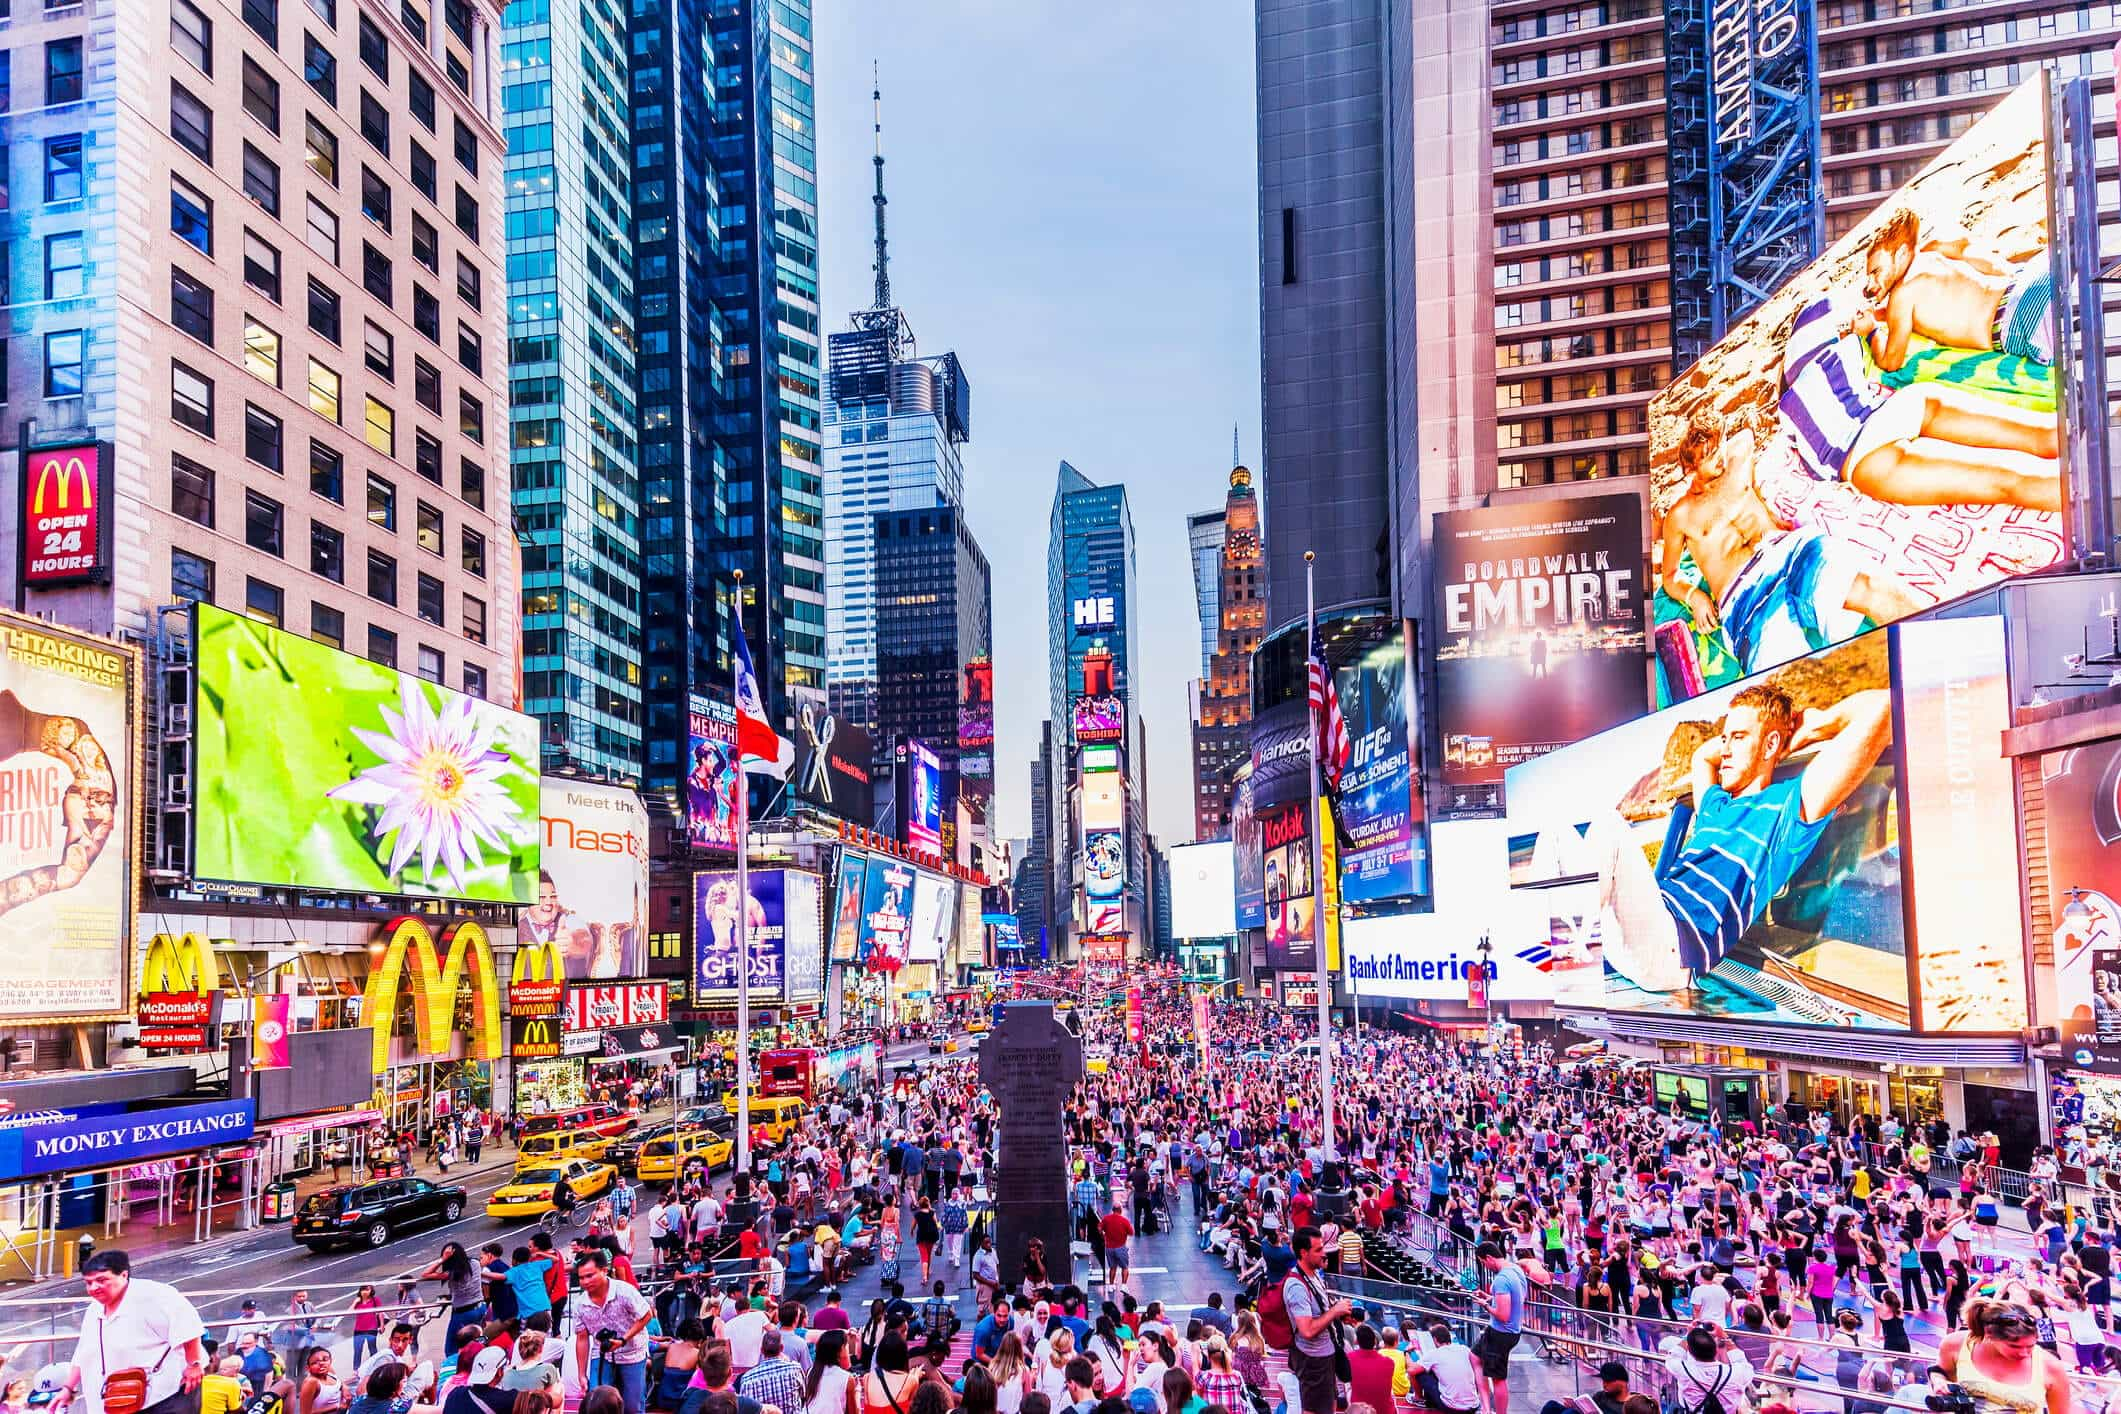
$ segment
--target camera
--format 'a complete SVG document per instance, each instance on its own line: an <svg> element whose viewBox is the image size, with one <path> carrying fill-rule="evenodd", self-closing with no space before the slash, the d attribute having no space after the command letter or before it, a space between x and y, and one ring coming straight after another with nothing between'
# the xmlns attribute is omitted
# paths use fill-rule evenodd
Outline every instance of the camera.
<svg viewBox="0 0 2121 1414"><path fill-rule="evenodd" d="M1930 1393L1925 1396L1925 1405L1936 1414L1977 1414L1977 1402L1972 1394L1959 1383L1954 1382L1947 1384L1941 1392Z"/></svg>

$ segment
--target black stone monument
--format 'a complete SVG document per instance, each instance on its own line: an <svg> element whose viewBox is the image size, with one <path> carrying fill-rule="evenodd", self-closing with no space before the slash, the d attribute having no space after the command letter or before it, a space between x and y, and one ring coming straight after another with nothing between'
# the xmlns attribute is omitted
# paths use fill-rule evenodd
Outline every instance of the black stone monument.
<svg viewBox="0 0 2121 1414"><path fill-rule="evenodd" d="M1031 1237L1043 1240L1049 1282L1057 1288L1071 1281L1071 1226L1068 1202L1068 1150L1063 1110L1084 1072L1081 1041L1060 1022L1050 1001L1014 1001L1004 1004L1000 1020L981 1044L978 1068L981 1081L992 1091L1000 1107L999 1148L992 1189L997 1255L1004 1287L1013 1288L1021 1278L1023 1254Z"/></svg>

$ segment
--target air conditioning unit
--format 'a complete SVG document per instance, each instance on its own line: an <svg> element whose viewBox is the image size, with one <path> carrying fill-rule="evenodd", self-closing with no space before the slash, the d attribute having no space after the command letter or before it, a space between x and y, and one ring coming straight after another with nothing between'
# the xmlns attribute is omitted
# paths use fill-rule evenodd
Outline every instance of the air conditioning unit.
<svg viewBox="0 0 2121 1414"><path fill-rule="evenodd" d="M190 804L190 784L188 772L172 772L165 776L163 782L163 803L167 806L181 806Z"/></svg>

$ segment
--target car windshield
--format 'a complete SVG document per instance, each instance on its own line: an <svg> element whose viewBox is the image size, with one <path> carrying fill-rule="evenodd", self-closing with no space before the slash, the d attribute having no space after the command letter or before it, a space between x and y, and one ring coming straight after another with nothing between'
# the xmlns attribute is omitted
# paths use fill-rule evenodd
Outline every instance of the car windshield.
<svg viewBox="0 0 2121 1414"><path fill-rule="evenodd" d="M559 1170L552 1168L536 1168L520 1171L515 1176L513 1182L522 1185L547 1184L556 1182L563 1176Z"/></svg>

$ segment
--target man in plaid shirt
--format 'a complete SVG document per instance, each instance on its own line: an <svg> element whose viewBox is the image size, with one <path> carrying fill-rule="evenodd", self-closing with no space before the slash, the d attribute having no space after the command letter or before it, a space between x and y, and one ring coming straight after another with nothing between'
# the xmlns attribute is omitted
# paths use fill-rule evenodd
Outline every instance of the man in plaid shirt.
<svg viewBox="0 0 2121 1414"><path fill-rule="evenodd" d="M940 1216L940 1224L949 1267L954 1273L962 1264L966 1234L969 1226L967 1208L957 1189L953 1186L943 1203Z"/></svg>
<svg viewBox="0 0 2121 1414"><path fill-rule="evenodd" d="M780 1329L768 1328L761 1337L761 1361L747 1371L738 1382L737 1390L744 1397L783 1411L799 1410L803 1404L801 1368L784 1353Z"/></svg>

